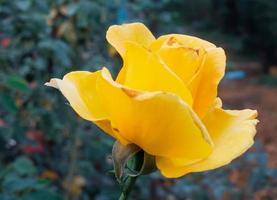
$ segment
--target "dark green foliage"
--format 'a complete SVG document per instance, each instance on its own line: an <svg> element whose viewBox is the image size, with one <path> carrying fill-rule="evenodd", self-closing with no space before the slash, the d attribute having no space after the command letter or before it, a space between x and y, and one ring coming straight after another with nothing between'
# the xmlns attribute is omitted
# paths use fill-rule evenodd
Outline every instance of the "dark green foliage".
<svg viewBox="0 0 277 200"><path fill-rule="evenodd" d="M105 33L109 25L129 21L141 21L147 24L157 35L172 32L192 32L196 30L200 35L204 29L212 35L216 32L228 32L228 34L239 34L247 50L256 45L257 54L270 48L276 49L276 1L243 0L236 1L238 17L231 27L225 25L234 17L225 1L216 0L187 1L179 0L153 0L149 1L125 0L0 0L0 185L0 200L24 200L43 199L47 200L74 199L95 199L99 200L116 199L119 195L119 187L113 174L109 173L112 169L112 162L109 158L112 148L113 140L105 135L91 123L79 118L70 107L59 92L43 85L53 77L61 77L66 73L73 70L95 70L106 65L115 75L120 66L120 60L116 57L111 58L107 49L108 45L105 39ZM226 191L230 193L234 199L239 199L243 195L252 199L252 195L261 188L276 188L276 170L268 170L264 165L260 166L266 156L261 148L256 152L248 155L254 159L262 159L255 166L249 166L249 161L247 156L239 162L226 168L208 173L202 173L191 175L184 179L172 180L165 180L157 173L139 180L134 195L139 199L164 199L172 197L179 199L186 197L193 199L204 199L221 198ZM251 167L249 179L250 187L246 194L242 194L244 190L231 183L228 177L228 171ZM259 6L264 6L258 13ZM269 183L268 179L274 180ZM249 12L244 12L246 8Z"/></svg>
<svg viewBox="0 0 277 200"><path fill-rule="evenodd" d="M102 1L61 1L17 0L15 1L0 1L0 99L0 157L1 161L0 168L0 199L62 199L69 196L78 196L84 183L80 180L85 176L86 188L82 196L88 196L93 197L103 192L104 187L111 191L118 190L113 178L106 173L113 167L105 161L111 150L112 144L111 139L107 139L97 128L90 123L80 120L70 107L66 105L66 101L57 91L45 87L44 83L52 77L60 77L67 72L74 70L81 69L92 71L102 66L113 66L106 50L105 31L110 24L114 23L116 4ZM99 186L103 183L103 188Z"/></svg>

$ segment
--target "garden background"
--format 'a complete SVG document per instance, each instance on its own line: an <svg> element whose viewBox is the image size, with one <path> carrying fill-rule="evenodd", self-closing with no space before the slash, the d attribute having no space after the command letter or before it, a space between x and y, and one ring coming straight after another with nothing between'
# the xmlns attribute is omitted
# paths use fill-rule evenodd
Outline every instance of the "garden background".
<svg viewBox="0 0 277 200"><path fill-rule="evenodd" d="M0 200L86 200L90 199L101 200L117 199L120 189L112 172L112 163L110 157L113 140L104 134L91 123L79 118L67 104L64 98L58 91L45 87L44 83L52 77L61 77L66 73L73 70L85 70L94 71L106 65L116 75L121 65L120 58L112 47L105 41L105 32L110 25L136 21L144 22L156 36L174 32L194 35L208 40L225 49L227 56L227 72L220 86L219 94L225 103L225 108L239 109L246 108L258 109L260 122L255 145L242 157L233 161L231 165L209 172L192 174L180 179L165 179L158 172L149 176L140 178L131 199L172 200L191 199L195 200L224 199L240 200L259 199L273 200L277 198L277 46L277 0L151 0L147 1L135 0L0 0Z"/></svg>

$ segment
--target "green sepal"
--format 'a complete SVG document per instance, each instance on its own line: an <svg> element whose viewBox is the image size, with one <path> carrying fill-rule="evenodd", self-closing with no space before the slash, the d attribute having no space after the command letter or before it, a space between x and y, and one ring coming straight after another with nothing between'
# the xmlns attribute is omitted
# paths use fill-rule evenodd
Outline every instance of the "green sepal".
<svg viewBox="0 0 277 200"><path fill-rule="evenodd" d="M121 179L124 174L125 167L127 163L127 161L139 151L140 151L140 148L137 146L133 144L125 145L120 144L118 141L116 141L113 146L112 153L112 157L114 168L115 175L118 181L120 182Z"/></svg>
<svg viewBox="0 0 277 200"><path fill-rule="evenodd" d="M133 177L149 174L157 170L157 168L155 162L155 157L145 152L135 144L123 145L116 141L114 144L112 152L112 157L114 168L114 172L116 177L119 182L121 182L123 176L125 175Z"/></svg>
<svg viewBox="0 0 277 200"><path fill-rule="evenodd" d="M130 167L130 162L127 163L128 170L127 174L129 175L127 176L132 176L132 177L149 174L157 170L156 164L155 161L155 157L149 154L144 151L141 151L136 154L140 154L138 153L142 154L140 155L139 156L142 161L140 162L142 163L139 169L135 170L131 165ZM132 159L131 157L130 161ZM138 159L137 157L136 159Z"/></svg>

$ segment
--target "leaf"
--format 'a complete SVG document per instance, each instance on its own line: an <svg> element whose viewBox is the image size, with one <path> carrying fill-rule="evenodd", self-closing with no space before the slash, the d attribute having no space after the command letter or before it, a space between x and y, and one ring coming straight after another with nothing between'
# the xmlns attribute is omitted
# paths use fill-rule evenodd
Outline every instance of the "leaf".
<svg viewBox="0 0 277 200"><path fill-rule="evenodd" d="M20 77L16 76L10 76L5 83L6 86L12 89L14 89L20 91L24 93L30 93L31 90L26 81Z"/></svg>
<svg viewBox="0 0 277 200"><path fill-rule="evenodd" d="M133 144L130 144L125 146L116 141L114 144L112 151L112 156L115 173L116 178L119 180L121 179L124 173L124 170L128 160L140 150L141 149L137 146Z"/></svg>
<svg viewBox="0 0 277 200"><path fill-rule="evenodd" d="M3 183L3 188L5 191L14 192L24 191L25 190L32 189L34 188L36 184L36 180L33 178L23 178L14 173L11 173L4 178Z"/></svg>
<svg viewBox="0 0 277 200"><path fill-rule="evenodd" d="M5 94L1 94L0 97L0 106L8 112L13 113L11 114L15 114L18 110L17 106L14 99L10 96Z"/></svg>
<svg viewBox="0 0 277 200"><path fill-rule="evenodd" d="M15 199L14 195L2 193L1 195L0 193L0 199L3 200L14 200Z"/></svg>
<svg viewBox="0 0 277 200"><path fill-rule="evenodd" d="M39 190L41 191L31 192L23 195L19 200L40 200L38 199L45 200L62 200L62 199L61 195L58 194L48 190Z"/></svg>
<svg viewBox="0 0 277 200"><path fill-rule="evenodd" d="M26 157L22 156L22 157L17 158L15 162L13 164L14 167L17 172L21 175L31 175L35 173L36 172L36 168L34 166L32 161Z"/></svg>
<svg viewBox="0 0 277 200"><path fill-rule="evenodd" d="M29 0L19 0L21 1L16 1L15 4L17 7L19 9L23 11L27 11L30 7L31 5L31 1Z"/></svg>
<svg viewBox="0 0 277 200"><path fill-rule="evenodd" d="M71 60L72 50L70 46L68 44L61 40L55 39L48 39L39 43L38 46L41 50L45 50L49 51L53 53L53 58L54 56L56 60L64 66L69 67L71 64Z"/></svg>
<svg viewBox="0 0 277 200"><path fill-rule="evenodd" d="M73 3L69 4L66 8L66 15L68 16L72 16L76 13L79 8L79 4L75 3Z"/></svg>

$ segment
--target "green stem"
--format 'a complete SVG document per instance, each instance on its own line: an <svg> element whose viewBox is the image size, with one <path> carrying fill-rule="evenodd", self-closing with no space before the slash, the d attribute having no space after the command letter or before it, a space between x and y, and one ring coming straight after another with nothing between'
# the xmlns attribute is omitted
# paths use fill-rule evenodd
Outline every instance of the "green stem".
<svg viewBox="0 0 277 200"><path fill-rule="evenodd" d="M137 176L134 177L128 176L126 181L125 182L123 190L119 198L119 200L127 200L131 191L132 191L132 189L136 181L137 177Z"/></svg>
<svg viewBox="0 0 277 200"><path fill-rule="evenodd" d="M121 195L120 194L119 200L127 200L133 188L138 177L139 176L128 176L124 182L124 183ZM136 171L139 171L141 169L143 162L144 151L140 151L134 156L133 161L130 167L132 169Z"/></svg>
<svg viewBox="0 0 277 200"><path fill-rule="evenodd" d="M79 135L78 131L76 135L75 133L73 136L73 142L72 147L70 153L70 160L69 164L67 178L66 176L65 182L67 186L66 195L65 193L64 199L67 200L71 200L76 198L72 192L70 192L70 184L72 183L74 176L74 174L76 170L76 166L78 157L80 142Z"/></svg>

